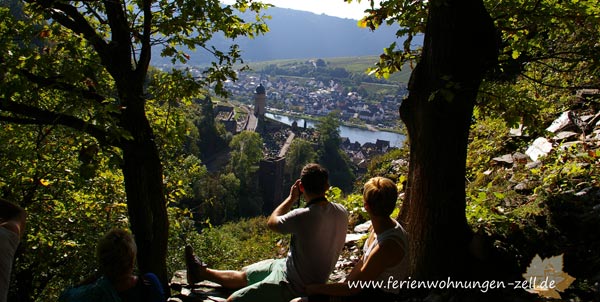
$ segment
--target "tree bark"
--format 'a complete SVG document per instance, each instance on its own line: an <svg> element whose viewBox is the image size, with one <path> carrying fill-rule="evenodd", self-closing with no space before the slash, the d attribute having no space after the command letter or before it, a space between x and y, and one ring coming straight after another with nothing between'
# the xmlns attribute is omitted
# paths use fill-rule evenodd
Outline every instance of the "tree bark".
<svg viewBox="0 0 600 302"><path fill-rule="evenodd" d="M128 131L132 138L123 140L121 144L124 162L122 169L124 176L130 227L134 235L138 250L137 259L138 268L141 273L151 272L158 276L168 295L168 280L166 262L169 226L163 182L163 170L157 146L154 140L153 131L147 118L145 109L144 86L151 54L150 43L150 27L152 16L150 9L150 1L143 1L144 19L144 32L140 59L136 63L131 44L131 29L128 23L124 6L119 2L105 0L104 3L106 7L108 24L111 28L112 39L105 50L101 46L95 45L104 65L115 80L122 109L119 126Z"/></svg>
<svg viewBox="0 0 600 302"><path fill-rule="evenodd" d="M144 101L140 95L128 96L135 101L130 101L122 116L122 125L134 138L122 143L124 163L122 169L124 176L130 225L138 248L138 254L137 261L139 270L143 273L150 272L155 273L165 286L168 279L167 274L166 261L169 223L168 222L163 184L163 172L158 150L153 137L153 133L144 111Z"/></svg>
<svg viewBox="0 0 600 302"><path fill-rule="evenodd" d="M410 163L405 202L402 207L400 219L405 223L410 237L409 256L409 272L413 279L429 280L444 279L450 276L460 278L464 272L468 243L472 234L465 217L465 171L468 137L472 113L479 87L485 71L497 61L497 37L493 23L481 0L449 0L445 1L431 1L421 59L411 76L409 84L409 94L400 107L400 115L407 128L410 147Z"/></svg>

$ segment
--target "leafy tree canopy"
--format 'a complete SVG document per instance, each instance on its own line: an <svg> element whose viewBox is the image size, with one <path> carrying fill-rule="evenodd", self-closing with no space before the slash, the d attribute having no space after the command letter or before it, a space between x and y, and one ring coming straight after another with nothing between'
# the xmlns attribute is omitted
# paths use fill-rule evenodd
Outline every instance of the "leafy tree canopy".
<svg viewBox="0 0 600 302"><path fill-rule="evenodd" d="M177 45L184 45L191 49L203 49L216 58L214 64L205 70L202 76L194 78L186 71L173 71L169 84L161 89L177 90L179 100L212 83L217 93L225 94L222 84L227 78L237 78L232 64L242 62L239 50L235 44L225 51L206 44L215 33L223 33L226 37L233 38L243 35L254 36L268 31L264 21L267 17L259 12L268 5L242 0L232 5L222 6L219 1L141 1L111 2L29 1L22 8L20 19L14 18L9 8L1 8L2 55L1 65L6 74L2 77L2 119L11 121L49 123L55 121L93 133L99 138L106 140L105 132L119 131L113 127L115 118L124 102L115 90L118 86L145 83L152 47L162 46L161 55L171 57L173 61L186 62L190 55L177 50ZM246 22L236 15L237 11L255 11L255 22ZM69 106L56 104L67 96L71 99ZM118 47L126 47L126 51L116 56ZM136 78L123 78L130 70ZM18 7L19 2L10 1L10 5ZM28 104L29 100L38 100L37 104ZM16 117L6 113L11 112L20 116ZM25 121L21 115L29 116Z"/></svg>
<svg viewBox="0 0 600 302"><path fill-rule="evenodd" d="M241 36L254 36L266 32L265 17L260 11L269 5L241 0L232 5L223 5L216 0L184 1L55 1L35 0L22 2L11 0L0 8L0 121L14 124L64 126L86 134L91 143L86 148L97 144L102 151L115 149L118 166L122 170L126 196L128 221L138 243L138 266L141 272L155 272L166 286L168 276L165 263L169 224L166 205L172 193L188 194L179 190L180 185L165 188L162 160L170 155L169 159L177 161L180 154L164 151L171 147L168 136L177 137L186 126L180 115L171 115L173 107L178 104L185 104L211 85L217 94L224 94L223 81L237 78L233 65L241 62L239 48L234 45L224 50L209 46L208 42L217 32L231 39ZM177 50L182 44L190 49L204 49L216 61L195 78L188 70L153 74L148 73L153 46L162 46L161 55L170 57L174 61L186 62L190 55ZM248 22L237 16L237 12L251 12L256 17ZM95 161L89 161L86 169L88 176L93 176ZM155 139L159 128L167 140ZM59 144L69 137L62 136ZM147 110L155 105L158 110ZM160 124L155 123L156 119L163 120ZM168 175L175 179L179 175Z"/></svg>
<svg viewBox="0 0 600 302"><path fill-rule="evenodd" d="M317 156L312 143L306 140L300 138L296 138L292 142L286 155L286 166L287 172L291 177L291 182L298 178L304 165L311 162L314 162Z"/></svg>
<svg viewBox="0 0 600 302"><path fill-rule="evenodd" d="M331 186L337 186L345 192L350 192L352 189L353 181L355 177L351 167L350 161L347 155L340 148L341 143L340 130L339 132L340 121L338 117L339 112L333 112L320 119L316 127L316 131L319 135L317 156L320 163L329 170Z"/></svg>

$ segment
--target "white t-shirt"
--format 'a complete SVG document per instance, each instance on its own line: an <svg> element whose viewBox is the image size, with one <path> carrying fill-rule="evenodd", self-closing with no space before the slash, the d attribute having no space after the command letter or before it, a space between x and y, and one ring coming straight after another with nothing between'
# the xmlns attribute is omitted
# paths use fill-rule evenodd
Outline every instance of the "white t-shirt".
<svg viewBox="0 0 600 302"><path fill-rule="evenodd" d="M405 251L403 259L398 263L391 267L387 267L379 276L375 278L375 281L382 281L387 282L391 280L401 281L407 279L408 263L408 240L406 231L403 228L398 222L394 220L396 224L395 227L389 229L379 234L375 234L375 239L368 244L366 242L363 248L363 260L365 263L374 248L374 247L387 240L395 240ZM400 293L400 288L392 288L394 287L387 288L383 287L382 290L387 292L396 293Z"/></svg>
<svg viewBox="0 0 600 302"><path fill-rule="evenodd" d="M3 227L0 227L0 302L6 302L8 293L11 274L12 265L14 257L15 252L19 243L19 237L15 232L10 231Z"/></svg>
<svg viewBox="0 0 600 302"><path fill-rule="evenodd" d="M293 290L299 295L305 295L305 286L309 284L325 284L334 268L345 242L348 223L348 212L344 207L336 203L327 202L322 204L314 204L307 207L293 210L279 218L278 229L283 233L288 233L292 234L290 250L286 259L286 270L287 278Z"/></svg>

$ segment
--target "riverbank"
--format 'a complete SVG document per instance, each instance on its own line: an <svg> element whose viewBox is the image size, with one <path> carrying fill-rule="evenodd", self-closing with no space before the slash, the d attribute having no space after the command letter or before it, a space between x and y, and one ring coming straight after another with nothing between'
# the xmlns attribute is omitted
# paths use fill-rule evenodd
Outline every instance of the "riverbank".
<svg viewBox="0 0 600 302"><path fill-rule="evenodd" d="M396 133L404 136L404 132L402 130L395 128L380 127L370 124L365 123L363 124L353 123L341 121L341 125L349 127L357 128L372 131L382 131ZM283 111L275 109L268 108L267 112L275 115L286 116L294 119L298 119L309 120L315 122L319 122L319 117L312 116L299 113L295 112Z"/></svg>
<svg viewBox="0 0 600 302"><path fill-rule="evenodd" d="M362 145L366 143L375 143L379 140L388 141L391 147L401 148L404 143L405 137L403 134L395 132L379 130L374 131L363 125L363 127L359 127L344 125L340 125L339 131L341 136L349 139L350 143L354 143L357 142ZM304 127L305 123L307 128L314 128L319 121L315 118L307 119L309 118L304 118L300 115L287 115L269 112L265 115L268 118L291 126L295 122L300 127Z"/></svg>

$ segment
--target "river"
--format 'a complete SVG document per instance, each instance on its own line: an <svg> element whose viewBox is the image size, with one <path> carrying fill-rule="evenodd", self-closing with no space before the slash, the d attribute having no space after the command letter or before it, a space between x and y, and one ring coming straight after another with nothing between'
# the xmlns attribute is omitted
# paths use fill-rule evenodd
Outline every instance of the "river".
<svg viewBox="0 0 600 302"><path fill-rule="evenodd" d="M401 147L405 139L404 135L387 131L374 131L366 129L341 125L340 128L340 137L348 137L352 143L358 141L361 145L368 142L375 143L377 139L389 141L391 147ZM266 113L266 117L276 120L290 126L295 120L300 128L304 126L304 119L269 113ZM307 127L314 128L317 122L310 120L306 120Z"/></svg>

